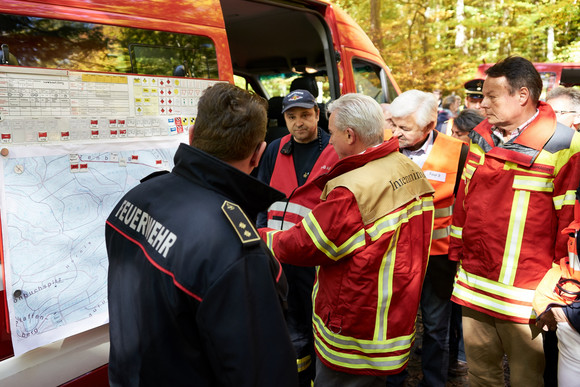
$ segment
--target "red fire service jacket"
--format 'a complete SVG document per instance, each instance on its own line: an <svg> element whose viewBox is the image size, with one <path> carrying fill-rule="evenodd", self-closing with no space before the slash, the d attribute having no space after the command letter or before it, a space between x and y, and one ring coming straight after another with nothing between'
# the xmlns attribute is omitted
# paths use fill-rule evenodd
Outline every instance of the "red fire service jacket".
<svg viewBox="0 0 580 387"><path fill-rule="evenodd" d="M313 182L321 194L322 201L298 224L286 231L261 229L260 233L280 261L303 266L319 266L313 293L314 306L313 321L316 351L320 359L330 368L349 373L382 375L397 373L406 367L414 337L414 324L428 257L433 219L433 189L418 166L398 151L398 141L393 139L363 153L341 159L330 171Z"/></svg>
<svg viewBox="0 0 580 387"><path fill-rule="evenodd" d="M556 123L556 116L548 104L538 102L539 114L518 137L502 144L492 135L492 126L485 120L473 130L470 136L472 140L457 197L453 215L449 259L462 261L455 282L452 301L497 318L522 323L530 323L537 317L531 306L535 289L551 265L567 255L566 238L561 232L572 221L575 192L580 180L580 135L572 129Z"/></svg>

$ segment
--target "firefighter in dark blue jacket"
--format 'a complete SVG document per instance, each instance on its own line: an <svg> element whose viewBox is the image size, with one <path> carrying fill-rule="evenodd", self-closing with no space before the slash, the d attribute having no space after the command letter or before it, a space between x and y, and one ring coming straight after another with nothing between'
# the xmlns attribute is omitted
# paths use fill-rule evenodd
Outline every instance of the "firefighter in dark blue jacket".
<svg viewBox="0 0 580 387"><path fill-rule="evenodd" d="M181 144L175 155L175 166L172 172L149 177L123 197L110 214L106 227L106 238L109 261L109 280L110 350L109 379L112 386L297 386L297 374L295 356L284 321L283 306L287 289L281 267L264 246L252 225L257 213L285 196L248 175L257 164L265 148L266 118L266 101L230 84L218 83L205 91L199 102L194 136L190 133L191 146Z"/></svg>

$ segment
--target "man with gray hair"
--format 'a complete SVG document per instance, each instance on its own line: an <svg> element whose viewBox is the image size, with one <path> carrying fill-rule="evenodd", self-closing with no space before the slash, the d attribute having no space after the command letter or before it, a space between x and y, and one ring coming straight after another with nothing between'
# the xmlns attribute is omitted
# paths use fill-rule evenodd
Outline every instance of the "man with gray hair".
<svg viewBox="0 0 580 387"><path fill-rule="evenodd" d="M549 92L546 97L546 102L551 106L555 113L557 121L576 130L580 130L580 90L573 88L557 87Z"/></svg>
<svg viewBox="0 0 580 387"><path fill-rule="evenodd" d="M328 173L303 186L300 190L315 190L321 199L301 221L286 231L259 229L260 234L281 262L304 266L319 266L313 293L313 325L317 358L315 386L384 386L388 374L398 373L407 366L414 335L414 323L427 262L433 218L433 190L419 167L398 152L398 142L394 139L383 142L385 120L380 105L370 97L359 94L347 94L328 105L330 140L340 159ZM291 201L300 199L298 191Z"/></svg>
<svg viewBox="0 0 580 387"><path fill-rule="evenodd" d="M459 140L434 130L437 120L437 102L433 94L415 90L409 90L398 96L390 106L393 136L398 139L402 153L421 167L427 178L435 190L434 204L435 208L435 216L429 262L421 296L421 308L424 330L421 356L422 360L423 380L421 385L434 386L445 386L448 372L449 356L449 328L451 312L451 295L456 268L456 263L448 260L448 253L452 212L456 194L469 146ZM396 385L390 380L389 385Z"/></svg>

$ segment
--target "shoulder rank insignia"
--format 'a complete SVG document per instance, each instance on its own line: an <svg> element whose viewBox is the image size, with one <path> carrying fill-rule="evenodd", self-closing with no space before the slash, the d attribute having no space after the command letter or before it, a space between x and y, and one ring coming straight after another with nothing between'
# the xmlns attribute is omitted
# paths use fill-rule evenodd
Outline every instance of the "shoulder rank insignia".
<svg viewBox="0 0 580 387"><path fill-rule="evenodd" d="M238 205L226 200L222 205L222 210L230 222L244 245L253 244L261 240L260 239L259 235L246 215Z"/></svg>

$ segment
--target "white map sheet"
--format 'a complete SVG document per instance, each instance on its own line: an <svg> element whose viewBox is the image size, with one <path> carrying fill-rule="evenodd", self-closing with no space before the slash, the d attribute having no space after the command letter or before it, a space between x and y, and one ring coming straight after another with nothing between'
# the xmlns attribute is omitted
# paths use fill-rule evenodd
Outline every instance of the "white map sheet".
<svg viewBox="0 0 580 387"><path fill-rule="evenodd" d="M108 322L107 285L107 259L104 234L105 221L114 206L128 190L138 184L139 180L152 172L172 169L173 156L179 142L186 139L173 137L162 141L137 143L91 144L90 147L72 144L66 147L34 146L11 147L9 157L3 157L0 177L2 221L7 297L10 316L10 326L15 356L35 348L76 334Z"/></svg>

